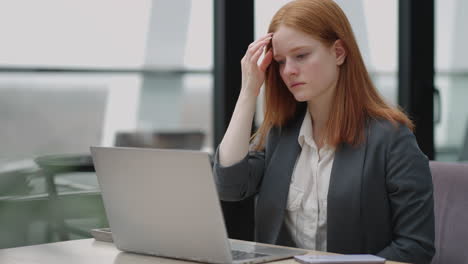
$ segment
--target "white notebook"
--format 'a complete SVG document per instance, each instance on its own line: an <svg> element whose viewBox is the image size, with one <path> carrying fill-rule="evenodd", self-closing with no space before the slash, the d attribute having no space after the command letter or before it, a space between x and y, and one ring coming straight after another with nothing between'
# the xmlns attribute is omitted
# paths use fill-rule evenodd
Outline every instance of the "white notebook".
<svg viewBox="0 0 468 264"><path fill-rule="evenodd" d="M355 255L308 255L294 256L295 260L301 263L306 264L332 264L353 263L379 264L385 263L385 259L377 256L366 254L357 254Z"/></svg>

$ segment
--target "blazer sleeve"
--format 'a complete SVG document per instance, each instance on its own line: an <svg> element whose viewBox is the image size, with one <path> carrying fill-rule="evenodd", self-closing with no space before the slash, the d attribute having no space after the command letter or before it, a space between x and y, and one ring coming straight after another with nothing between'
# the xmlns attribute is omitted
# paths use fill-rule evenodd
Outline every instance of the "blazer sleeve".
<svg viewBox="0 0 468 264"><path fill-rule="evenodd" d="M219 145L215 153L213 168L214 175L220 199L224 201L239 201L249 197L258 193L268 162L268 158L277 142L280 134L280 130L276 128L272 128L269 132L266 139L265 147L263 151L249 151L247 155L240 161L230 166L224 167L219 162Z"/></svg>
<svg viewBox="0 0 468 264"><path fill-rule="evenodd" d="M226 201L240 201L257 193L259 185L263 176L265 168L265 152L250 152L240 161L230 166L224 167L219 162L219 146L216 151L213 168L215 180L219 195L221 200Z"/></svg>
<svg viewBox="0 0 468 264"><path fill-rule="evenodd" d="M392 220L393 238L391 244L377 254L388 259L410 262L417 264L430 263L432 258L435 253L434 240L435 227L434 224L434 207L432 178L427 157L421 151L412 132L405 126L401 126L398 130L394 132L390 138L386 156L386 181L392 215Z"/></svg>

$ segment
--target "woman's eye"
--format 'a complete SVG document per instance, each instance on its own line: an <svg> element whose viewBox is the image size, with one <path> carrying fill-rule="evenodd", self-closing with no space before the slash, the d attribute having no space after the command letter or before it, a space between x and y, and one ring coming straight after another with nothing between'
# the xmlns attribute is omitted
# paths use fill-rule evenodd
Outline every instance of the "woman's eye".
<svg viewBox="0 0 468 264"><path fill-rule="evenodd" d="M276 62L280 65L283 65L285 62L282 60L280 60Z"/></svg>
<svg viewBox="0 0 468 264"><path fill-rule="evenodd" d="M306 57L308 54L300 54L296 56L298 59L302 59Z"/></svg>

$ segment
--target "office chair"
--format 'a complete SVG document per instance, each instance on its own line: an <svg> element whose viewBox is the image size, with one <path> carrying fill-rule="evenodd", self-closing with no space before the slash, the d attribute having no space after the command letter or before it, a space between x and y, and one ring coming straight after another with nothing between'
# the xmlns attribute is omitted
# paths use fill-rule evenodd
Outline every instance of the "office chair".
<svg viewBox="0 0 468 264"><path fill-rule="evenodd" d="M103 227L107 226L107 221L99 189L69 191L59 194L57 187L56 178L58 174L88 172L95 172L94 165L90 155L86 154L76 155L77 154L69 155L51 155L41 156L35 159L35 161L41 169L40 174L45 178L49 204L48 207L49 216L48 227L48 241L53 241L53 235L57 234L60 241L69 240L71 234L77 235L81 237L90 237L89 230L84 230L66 223L66 219L72 219L90 217L95 218L97 223L92 227Z"/></svg>
<svg viewBox="0 0 468 264"><path fill-rule="evenodd" d="M468 187L468 164L460 163L451 163L431 161L430 166L433 179L434 191L435 229L435 241L436 253L431 264L460 263L468 263L468 252L465 247L468 245L468 230L467 226L468 220L468 201L466 198Z"/></svg>
<svg viewBox="0 0 468 264"><path fill-rule="evenodd" d="M22 210L21 206L14 202L15 198L19 197L23 197L29 193L32 188L28 176L36 174L38 169L34 166L30 166L27 162L14 162L12 166L10 161L3 161L0 165L0 244L0 248L12 247L26 245L29 239L28 234L28 222L31 217L32 209Z"/></svg>

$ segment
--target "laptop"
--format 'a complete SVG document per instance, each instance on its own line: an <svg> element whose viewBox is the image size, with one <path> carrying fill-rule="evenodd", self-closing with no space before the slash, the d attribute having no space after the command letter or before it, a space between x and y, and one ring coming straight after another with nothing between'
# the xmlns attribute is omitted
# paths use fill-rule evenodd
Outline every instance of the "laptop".
<svg viewBox="0 0 468 264"><path fill-rule="evenodd" d="M90 147L99 184L101 188L105 210L107 215L114 242L117 248L123 251L209 263L257 263L287 258L308 253L304 250L280 247L228 239L220 204L209 159L209 154L199 151L110 147Z"/></svg>

